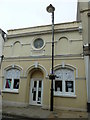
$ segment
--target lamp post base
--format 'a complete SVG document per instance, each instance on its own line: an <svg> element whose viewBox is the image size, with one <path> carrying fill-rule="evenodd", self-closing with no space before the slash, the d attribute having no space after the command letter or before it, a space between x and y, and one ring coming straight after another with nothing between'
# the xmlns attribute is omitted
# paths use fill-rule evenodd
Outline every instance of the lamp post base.
<svg viewBox="0 0 90 120"><path fill-rule="evenodd" d="M90 112L90 103L87 103L87 112Z"/></svg>
<svg viewBox="0 0 90 120"><path fill-rule="evenodd" d="M51 100L50 111L53 111L53 88L51 88Z"/></svg>

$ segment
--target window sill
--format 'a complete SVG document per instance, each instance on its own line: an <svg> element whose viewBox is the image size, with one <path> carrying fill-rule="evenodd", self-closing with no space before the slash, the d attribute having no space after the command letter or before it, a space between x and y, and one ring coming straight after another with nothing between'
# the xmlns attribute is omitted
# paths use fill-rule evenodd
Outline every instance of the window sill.
<svg viewBox="0 0 90 120"><path fill-rule="evenodd" d="M78 96L74 95L64 94L59 95L61 94L54 94L54 97L58 97L69 98L76 98Z"/></svg>
<svg viewBox="0 0 90 120"><path fill-rule="evenodd" d="M2 90L2 93L10 93L19 94L19 92L14 90Z"/></svg>

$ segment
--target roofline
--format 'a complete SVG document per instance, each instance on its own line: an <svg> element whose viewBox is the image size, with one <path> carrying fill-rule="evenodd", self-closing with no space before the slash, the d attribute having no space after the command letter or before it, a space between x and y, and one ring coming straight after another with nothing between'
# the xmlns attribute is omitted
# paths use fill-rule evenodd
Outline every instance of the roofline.
<svg viewBox="0 0 90 120"><path fill-rule="evenodd" d="M44 30L46 31L41 31L31 32L23 33L11 35L7 35L7 38L15 38L20 37L31 36L36 35L47 34L51 34L52 32L52 30ZM67 32L75 31L79 31L79 28L78 27L74 27L74 28L60 29L54 29L54 33L58 33Z"/></svg>
<svg viewBox="0 0 90 120"><path fill-rule="evenodd" d="M51 24L47 25L42 25L30 27L20 28L15 29L11 29L7 30L7 32L12 31L20 30L29 29L40 27L44 27L51 26ZM53 24L55 25L59 25L68 24L75 23L79 23L81 21L73 21L71 22L59 23Z"/></svg>
<svg viewBox="0 0 90 120"><path fill-rule="evenodd" d="M8 35L1 29L0 28L0 32L5 42L5 35Z"/></svg>

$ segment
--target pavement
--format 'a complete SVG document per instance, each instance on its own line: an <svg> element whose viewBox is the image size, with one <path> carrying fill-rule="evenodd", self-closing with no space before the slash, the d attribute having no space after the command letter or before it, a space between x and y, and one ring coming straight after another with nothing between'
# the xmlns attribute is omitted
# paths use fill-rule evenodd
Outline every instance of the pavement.
<svg viewBox="0 0 90 120"><path fill-rule="evenodd" d="M88 120L90 120L90 116L90 113L77 111L68 111L55 109L54 111L49 111L51 110L40 108L42 107L34 106L20 107L15 107L7 106L3 106L2 109L2 114L6 116L10 115L13 116L13 115L16 116L20 116L30 118L85 118L83 119L88 118L89 118Z"/></svg>

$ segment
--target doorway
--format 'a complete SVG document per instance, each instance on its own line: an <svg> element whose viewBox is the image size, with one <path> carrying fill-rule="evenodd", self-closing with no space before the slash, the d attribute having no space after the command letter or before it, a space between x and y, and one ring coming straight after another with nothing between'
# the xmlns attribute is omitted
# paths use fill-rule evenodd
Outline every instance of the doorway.
<svg viewBox="0 0 90 120"><path fill-rule="evenodd" d="M37 105L41 106L42 104L42 100L43 86L43 81L39 79L31 79L31 83L30 92L30 104L33 105Z"/></svg>

